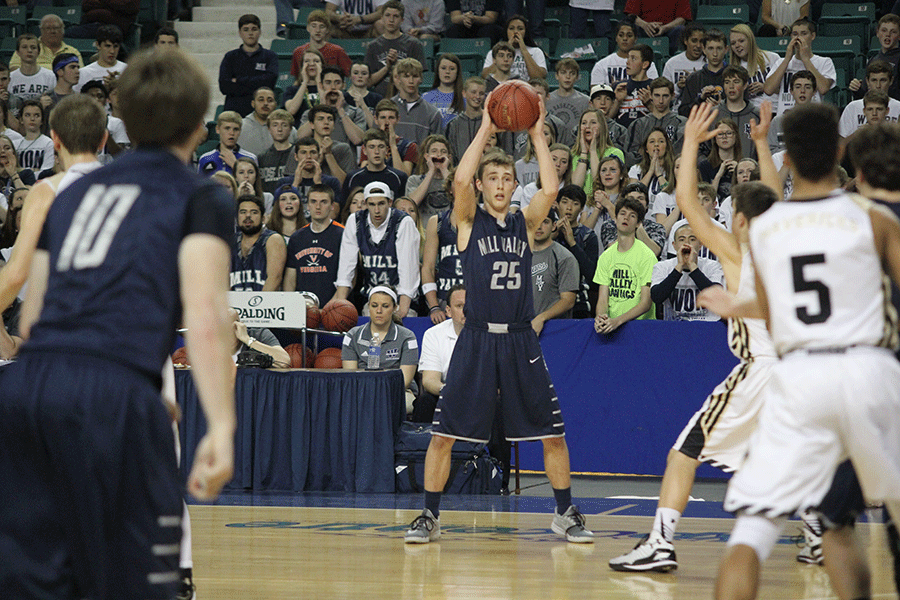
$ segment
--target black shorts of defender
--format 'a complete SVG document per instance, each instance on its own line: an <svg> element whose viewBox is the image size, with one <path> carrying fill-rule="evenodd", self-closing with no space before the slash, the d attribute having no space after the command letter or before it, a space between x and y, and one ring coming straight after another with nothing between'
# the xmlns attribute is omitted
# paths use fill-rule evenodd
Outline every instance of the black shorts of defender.
<svg viewBox="0 0 900 600"><path fill-rule="evenodd" d="M846 460L837 467L831 486L815 512L819 515L824 529L834 529L853 525L858 517L866 508L866 502L855 470L850 460Z"/></svg>
<svg viewBox="0 0 900 600"><path fill-rule="evenodd" d="M559 405L537 337L530 324L502 325L474 323L468 319L455 345L445 384L434 414L433 433L457 439L486 443L490 439L495 411L501 411L506 439L510 441L526 441L563 436L565 432Z"/></svg>
<svg viewBox="0 0 900 600"><path fill-rule="evenodd" d="M0 596L19 599L90 598L94 600L120 600L124 598L170 599L177 591L181 528L182 502L171 421L162 402L157 380L129 368L91 355L26 352L0 376L0 492Z"/></svg>

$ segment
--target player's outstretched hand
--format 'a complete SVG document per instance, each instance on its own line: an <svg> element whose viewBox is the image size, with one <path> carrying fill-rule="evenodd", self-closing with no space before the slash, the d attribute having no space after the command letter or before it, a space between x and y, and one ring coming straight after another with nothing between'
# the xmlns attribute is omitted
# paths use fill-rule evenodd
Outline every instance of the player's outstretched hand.
<svg viewBox="0 0 900 600"><path fill-rule="evenodd" d="M769 129L771 122L772 107L770 100L765 100L760 107L760 119L758 124L755 119L751 119L750 124L750 137L754 142L767 139Z"/></svg>
<svg viewBox="0 0 900 600"><path fill-rule="evenodd" d="M188 482L188 490L197 500L211 500L215 499L224 485L232 478L234 465L234 436L233 429L220 429L210 430L201 440L197 447L194 464Z"/></svg>
<svg viewBox="0 0 900 600"><path fill-rule="evenodd" d="M706 288L698 294L698 306L705 308L724 318L739 316L737 313L738 305L736 297L733 293L727 291L722 287L717 285Z"/></svg>
<svg viewBox="0 0 900 600"><path fill-rule="evenodd" d="M538 137L543 137L543 128L546 117L546 111L543 99L538 95L539 105L539 116L533 125L528 128L528 133L531 139L534 139Z"/></svg>
<svg viewBox="0 0 900 600"><path fill-rule="evenodd" d="M489 127L489 135L501 131L494 122L487 107L489 106L491 95L495 92L491 91L486 96L482 106L484 107L482 114L482 119L481 128Z"/></svg>
<svg viewBox="0 0 900 600"><path fill-rule="evenodd" d="M718 116L718 108L708 103L699 103L692 108L688 119L684 127L684 142L699 146L703 142L713 139L718 134L718 128L710 129Z"/></svg>

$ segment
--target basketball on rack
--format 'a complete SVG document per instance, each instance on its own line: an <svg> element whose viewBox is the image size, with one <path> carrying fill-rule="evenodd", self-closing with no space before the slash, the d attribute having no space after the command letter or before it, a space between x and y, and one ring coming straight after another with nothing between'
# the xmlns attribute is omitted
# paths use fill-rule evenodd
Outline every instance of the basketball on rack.
<svg viewBox="0 0 900 600"><path fill-rule="evenodd" d="M342 369L341 348L326 348L319 352L319 353L316 357L314 365L317 369Z"/></svg>
<svg viewBox="0 0 900 600"><path fill-rule="evenodd" d="M511 80L500 85L492 91L487 108L489 115L496 126L503 130L515 132L526 130L532 126L540 116L540 107L539 98L533 87L527 83L517 80Z"/></svg>
<svg viewBox="0 0 900 600"><path fill-rule="evenodd" d="M315 354L310 348L304 348L301 343L294 343L284 347L291 359L291 368L312 368L314 363Z"/></svg>
<svg viewBox="0 0 900 600"><path fill-rule="evenodd" d="M317 329L321 324L321 310L316 305L307 304L306 317L306 327L310 329Z"/></svg>
<svg viewBox="0 0 900 600"><path fill-rule="evenodd" d="M334 300L325 305L321 312L321 323L327 331L346 332L357 324L359 316L356 307L350 302L346 300Z"/></svg>

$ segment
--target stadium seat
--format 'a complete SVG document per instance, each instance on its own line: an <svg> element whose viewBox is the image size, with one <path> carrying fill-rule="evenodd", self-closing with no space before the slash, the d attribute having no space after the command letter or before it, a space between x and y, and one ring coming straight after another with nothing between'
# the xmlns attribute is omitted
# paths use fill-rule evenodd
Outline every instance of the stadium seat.
<svg viewBox="0 0 900 600"><path fill-rule="evenodd" d="M305 43L303 40L274 38L271 43L270 49L278 56L279 60L290 60L295 49Z"/></svg>
<svg viewBox="0 0 900 600"><path fill-rule="evenodd" d="M723 30L728 30L733 26L740 23L747 23L749 20L749 7L745 4L736 4L732 5L703 5L698 7L697 14L697 21L702 22L708 28L715 28Z"/></svg>
<svg viewBox="0 0 900 600"><path fill-rule="evenodd" d="M848 73L855 73L864 65L860 38L856 36L834 37L817 36L813 41L812 48L815 54L832 58L836 69L843 69Z"/></svg>
<svg viewBox="0 0 900 600"><path fill-rule="evenodd" d="M862 40L869 39L872 33L872 28L876 18L876 4L871 3L828 3L823 5L821 15L818 23L819 29L817 34L828 36L858 36Z"/></svg>
<svg viewBox="0 0 900 600"><path fill-rule="evenodd" d="M26 6L11 7L3 6L0 9L0 27L7 28L4 32L4 41L9 37L15 37L26 32L27 15Z"/></svg>
<svg viewBox="0 0 900 600"><path fill-rule="evenodd" d="M80 6L64 6L60 7L52 6L35 6L31 17L27 22L28 30L36 35L40 35L39 25L42 18L48 14L56 14L62 19L66 27L81 23L82 13Z"/></svg>
<svg viewBox="0 0 900 600"><path fill-rule="evenodd" d="M666 35L661 37L649 38L638 38L636 43L641 43L650 46L650 48L654 50L654 59L660 59L658 58L669 59L669 39Z"/></svg>

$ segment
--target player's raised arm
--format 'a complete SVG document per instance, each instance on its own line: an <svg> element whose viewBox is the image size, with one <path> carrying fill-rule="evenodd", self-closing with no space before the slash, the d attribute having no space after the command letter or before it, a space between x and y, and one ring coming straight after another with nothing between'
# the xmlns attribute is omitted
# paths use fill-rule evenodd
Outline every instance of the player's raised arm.
<svg viewBox="0 0 900 600"><path fill-rule="evenodd" d="M498 131L491 118L488 110L483 110L481 126L460 160L455 171L453 183L454 205L453 209L457 219L457 227L473 222L477 205L474 179L483 155L485 147L491 135ZM489 93L484 102L484 106L488 106L490 95ZM461 251L466 245L458 246Z"/></svg>
<svg viewBox="0 0 900 600"><path fill-rule="evenodd" d="M771 121L771 101L765 100L760 107L760 120L758 124L752 118L750 124L750 134L757 152L757 160L760 170L761 182L772 189L776 194L778 200L783 200L784 182L774 163L768 141L768 134Z"/></svg>
<svg viewBox="0 0 900 600"><path fill-rule="evenodd" d="M209 234L198 233L187 236L182 243L179 252L179 267L184 317L184 323L188 330L185 341L192 363L192 371L201 404L208 422L208 430L197 448L195 461L188 482L189 492L199 499L212 499L232 476L235 423L233 365L231 357L231 349L234 340L231 323L228 318L227 285L230 266L230 251L223 239Z"/></svg>
<svg viewBox="0 0 900 600"><path fill-rule="evenodd" d="M710 128L718 116L716 108L708 103L701 103L692 108L688 120L685 125L681 159L677 176L676 199L677 205L688 222L697 238L720 259L739 265L741 261L741 249L735 237L726 230L714 223L711 217L700 205L698 198L698 172L697 168L699 145L715 137L718 130Z"/></svg>
<svg viewBox="0 0 900 600"><path fill-rule="evenodd" d="M543 100L539 98L539 117L528 131L534 153L538 163L541 186L529 204L523 211L526 220L530 242L537 227L543 222L556 199L559 186L558 176L550 154L549 148L543 134L544 121L546 113Z"/></svg>

